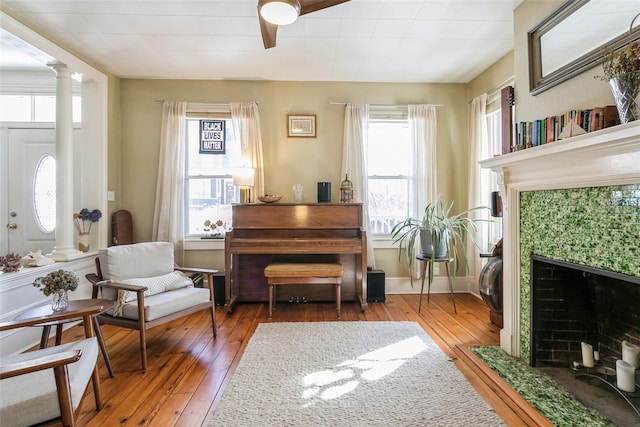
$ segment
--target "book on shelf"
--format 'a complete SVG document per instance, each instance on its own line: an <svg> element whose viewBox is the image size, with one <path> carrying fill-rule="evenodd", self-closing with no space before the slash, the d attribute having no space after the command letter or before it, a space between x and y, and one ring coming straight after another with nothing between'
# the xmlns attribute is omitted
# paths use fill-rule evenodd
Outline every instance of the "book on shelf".
<svg viewBox="0 0 640 427"><path fill-rule="evenodd" d="M551 143L558 141L564 128L572 121L579 126L586 132L592 132L616 125L621 123L620 122L616 106L605 106L582 110L571 110L557 116L550 116L543 119L537 119L531 122L524 121L516 123L515 130L515 140L512 149L514 151Z"/></svg>

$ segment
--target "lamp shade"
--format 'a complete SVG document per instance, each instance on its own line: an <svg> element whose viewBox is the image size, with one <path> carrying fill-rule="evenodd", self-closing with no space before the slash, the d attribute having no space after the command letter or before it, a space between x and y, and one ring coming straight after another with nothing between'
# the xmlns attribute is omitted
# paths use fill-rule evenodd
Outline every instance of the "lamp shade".
<svg viewBox="0 0 640 427"><path fill-rule="evenodd" d="M255 170L252 168L241 168L236 170L236 172L233 177L233 181L234 185L243 186L254 186L254 176Z"/></svg>
<svg viewBox="0 0 640 427"><path fill-rule="evenodd" d="M293 23L298 18L300 11L300 4L298 0L260 0L258 6L258 10L263 19L273 24L280 25L287 25Z"/></svg>

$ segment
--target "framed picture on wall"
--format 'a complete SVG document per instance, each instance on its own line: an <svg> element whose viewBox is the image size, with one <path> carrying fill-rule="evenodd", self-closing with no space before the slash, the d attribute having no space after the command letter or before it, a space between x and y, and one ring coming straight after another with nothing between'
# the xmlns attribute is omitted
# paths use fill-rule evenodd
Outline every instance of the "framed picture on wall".
<svg viewBox="0 0 640 427"><path fill-rule="evenodd" d="M288 137L307 137L316 138L316 115L288 115Z"/></svg>

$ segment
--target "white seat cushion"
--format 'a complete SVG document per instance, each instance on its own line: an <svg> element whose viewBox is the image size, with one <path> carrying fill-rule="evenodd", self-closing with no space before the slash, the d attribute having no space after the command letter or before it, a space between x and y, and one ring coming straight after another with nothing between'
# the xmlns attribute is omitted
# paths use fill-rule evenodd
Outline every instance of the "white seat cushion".
<svg viewBox="0 0 640 427"><path fill-rule="evenodd" d="M145 321L151 321L183 310L201 303L210 301L210 293L209 289L201 288L194 288L183 288L154 295L144 298L145 305L144 309L145 315ZM126 303L122 307L122 314L117 316L132 319L138 319L137 302L136 300ZM113 309L107 313L113 315Z"/></svg>
<svg viewBox="0 0 640 427"><path fill-rule="evenodd" d="M3 427L26 426L60 417L60 412L54 378L53 368L0 380L0 423ZM64 351L77 350L82 350L82 355L79 361L68 365L72 398L72 405L75 411L79 404L94 370L98 355L97 339L91 338L44 349L1 358L1 364L7 364L31 360L38 357Z"/></svg>

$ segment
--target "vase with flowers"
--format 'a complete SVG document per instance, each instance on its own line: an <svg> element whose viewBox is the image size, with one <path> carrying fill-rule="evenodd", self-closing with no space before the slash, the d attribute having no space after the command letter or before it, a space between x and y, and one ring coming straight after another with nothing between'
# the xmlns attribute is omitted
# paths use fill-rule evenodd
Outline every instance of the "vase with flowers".
<svg viewBox="0 0 640 427"><path fill-rule="evenodd" d="M79 250L82 252L88 252L90 248L90 233L92 225L100 220L102 213L98 208L91 211L84 207L80 212L73 215L74 226L78 232L78 240Z"/></svg>
<svg viewBox="0 0 640 427"><path fill-rule="evenodd" d="M604 56L603 69L603 76L597 76L597 78L608 81L615 100L621 123L626 123L636 120L640 117L640 41L636 40L631 42L621 49L607 51ZM633 19L630 26L629 33L631 34L633 30L633 24L640 14L638 14Z"/></svg>
<svg viewBox="0 0 640 427"><path fill-rule="evenodd" d="M36 278L33 285L41 290L45 296L53 295L52 306L52 310L55 312L62 312L67 310L68 306L68 292L77 289L79 283L79 279L73 272L61 270L57 270L49 273L45 276Z"/></svg>

